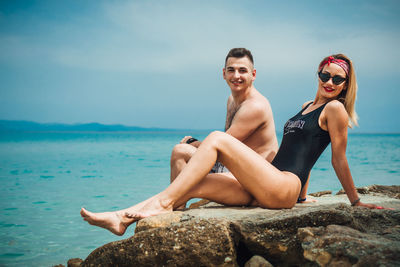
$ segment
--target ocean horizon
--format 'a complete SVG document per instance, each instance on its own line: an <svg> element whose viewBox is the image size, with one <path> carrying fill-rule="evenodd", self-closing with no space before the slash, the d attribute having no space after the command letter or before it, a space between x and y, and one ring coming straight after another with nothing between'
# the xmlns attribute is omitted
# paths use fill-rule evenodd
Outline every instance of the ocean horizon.
<svg viewBox="0 0 400 267"><path fill-rule="evenodd" d="M95 212L118 210L135 204L159 192L169 184L169 159L172 148L184 135L192 135L199 139L204 139L210 130L162 130L160 131L77 131L73 132L53 131L0 131L0 179L2 185L0 191L0 214L1 242L0 265L11 266L49 266L66 263L68 259L78 257L84 259L96 248L109 242L127 238L133 234L134 227L129 228L126 234L120 238L103 229L91 226L82 220L79 213L80 208L84 207ZM373 134L369 133L354 133L350 133L348 139L347 156L355 184L359 187L373 184L392 185L400 185L400 134L396 133ZM335 193L340 190L341 186L330 163L330 145L313 168L308 192L330 190ZM279 143L282 135L278 133Z"/></svg>
<svg viewBox="0 0 400 267"><path fill-rule="evenodd" d="M223 129L201 129L179 128L146 127L121 124L106 124L98 122L80 123L66 123L56 122L42 123L26 120L12 120L0 119L0 132L11 134L19 132L40 132L44 133L49 132L75 132L79 133L86 132L159 132L192 132L206 134L215 130L219 130L223 131ZM357 127L349 130L349 135L356 134L400 134L400 132L386 131L364 131ZM282 130L278 129L276 130L278 136L282 134Z"/></svg>

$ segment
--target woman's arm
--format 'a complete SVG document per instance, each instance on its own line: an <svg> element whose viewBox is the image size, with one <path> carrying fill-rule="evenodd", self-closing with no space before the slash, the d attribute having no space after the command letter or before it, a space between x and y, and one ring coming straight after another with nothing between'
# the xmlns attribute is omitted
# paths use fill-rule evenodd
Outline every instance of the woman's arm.
<svg viewBox="0 0 400 267"><path fill-rule="evenodd" d="M309 173L308 178L304 186L301 191L299 197L299 201L297 202L305 202L307 197L307 192L309 183L309 179L310 175Z"/></svg>
<svg viewBox="0 0 400 267"><path fill-rule="evenodd" d="M310 173L309 173L307 181L301 191L298 199L298 203L304 203L317 202L317 200L312 198L309 196L307 196L308 186L309 185Z"/></svg>
<svg viewBox="0 0 400 267"><path fill-rule="evenodd" d="M332 101L326 106L325 115L327 128L331 139L332 157L332 165L340 182L348 197L351 204L355 206L364 206L370 208L376 208L376 205L362 203L359 198L350 170L347 160L346 154L348 121L348 115L343 105L338 101Z"/></svg>

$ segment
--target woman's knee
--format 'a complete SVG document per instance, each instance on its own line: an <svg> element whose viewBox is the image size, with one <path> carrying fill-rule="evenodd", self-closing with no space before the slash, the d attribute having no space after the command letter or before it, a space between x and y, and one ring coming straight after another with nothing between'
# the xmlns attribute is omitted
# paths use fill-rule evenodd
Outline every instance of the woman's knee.
<svg viewBox="0 0 400 267"><path fill-rule="evenodd" d="M227 139L229 135L224 132L220 131L213 131L207 136L203 143L205 143L205 144L217 147L218 145L222 143L223 140Z"/></svg>

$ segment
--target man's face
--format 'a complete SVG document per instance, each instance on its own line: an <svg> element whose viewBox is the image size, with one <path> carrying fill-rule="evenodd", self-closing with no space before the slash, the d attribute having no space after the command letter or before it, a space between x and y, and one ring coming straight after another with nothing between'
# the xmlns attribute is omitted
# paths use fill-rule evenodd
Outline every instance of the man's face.
<svg viewBox="0 0 400 267"><path fill-rule="evenodd" d="M256 71L253 67L253 65L250 60L246 57L238 58L233 57L229 57L223 70L223 76L232 91L238 91L243 90L251 86L253 81L255 80L256 75Z"/></svg>

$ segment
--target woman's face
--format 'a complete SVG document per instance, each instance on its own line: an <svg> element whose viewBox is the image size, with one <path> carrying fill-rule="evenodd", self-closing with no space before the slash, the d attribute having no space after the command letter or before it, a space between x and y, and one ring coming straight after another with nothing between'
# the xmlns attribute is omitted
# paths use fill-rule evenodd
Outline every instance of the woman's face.
<svg viewBox="0 0 400 267"><path fill-rule="evenodd" d="M331 78L325 82L322 81L320 77L318 80L319 81L318 86L318 90L317 94L324 98L331 100L335 99L339 96L342 91L347 89L347 80L345 80L341 83L337 85L333 81L332 77L336 76L337 75L341 77L346 78L347 76L344 70L339 66L333 63L329 64L327 64L323 67L322 72L324 74L329 74Z"/></svg>

